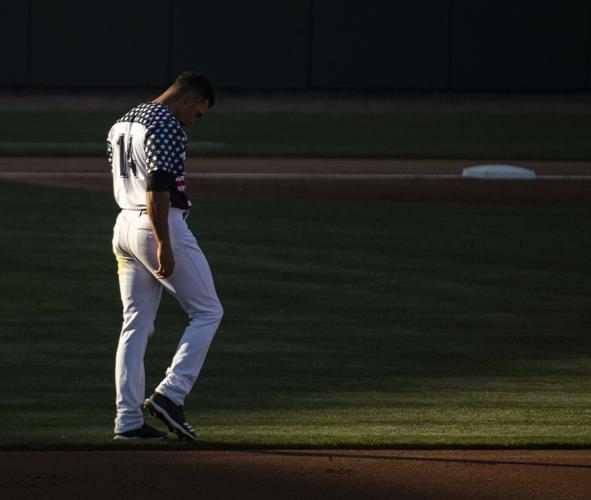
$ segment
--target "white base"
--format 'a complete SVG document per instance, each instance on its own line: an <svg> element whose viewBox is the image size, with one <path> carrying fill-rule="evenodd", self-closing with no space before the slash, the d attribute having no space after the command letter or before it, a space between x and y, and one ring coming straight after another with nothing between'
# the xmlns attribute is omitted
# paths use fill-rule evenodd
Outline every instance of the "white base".
<svg viewBox="0 0 591 500"><path fill-rule="evenodd" d="M536 178L536 174L533 170L529 170L525 168L511 165L493 164L487 164L465 168L462 174L464 178L493 179L521 179L532 180Z"/></svg>

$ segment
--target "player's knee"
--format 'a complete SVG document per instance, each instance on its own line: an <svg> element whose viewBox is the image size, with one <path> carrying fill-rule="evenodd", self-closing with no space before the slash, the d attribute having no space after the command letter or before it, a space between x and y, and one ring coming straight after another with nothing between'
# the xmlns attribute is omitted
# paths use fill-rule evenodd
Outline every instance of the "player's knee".
<svg viewBox="0 0 591 500"><path fill-rule="evenodd" d="M140 314L126 315L121 328L121 336L125 339L151 337L155 330L154 322L146 321Z"/></svg>
<svg viewBox="0 0 591 500"><path fill-rule="evenodd" d="M205 306L201 305L192 309L187 310L188 315L191 320L203 320L206 318L211 322L220 322L223 316L224 312L223 308L221 304L217 298L212 300Z"/></svg>
<svg viewBox="0 0 591 500"><path fill-rule="evenodd" d="M218 323L220 322L223 316L224 312L223 308L219 300L216 300L212 302L208 308L207 314L212 321Z"/></svg>
<svg viewBox="0 0 591 500"><path fill-rule="evenodd" d="M214 307L212 311L212 313L218 322L221 321L222 318L224 314L224 310L219 300L217 300Z"/></svg>

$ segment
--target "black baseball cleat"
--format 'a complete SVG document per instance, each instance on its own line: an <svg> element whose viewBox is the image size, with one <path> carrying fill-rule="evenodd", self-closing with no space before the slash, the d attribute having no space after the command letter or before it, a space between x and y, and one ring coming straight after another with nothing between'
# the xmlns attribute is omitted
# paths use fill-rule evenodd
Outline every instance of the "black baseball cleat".
<svg viewBox="0 0 591 500"><path fill-rule="evenodd" d="M168 438L168 434L164 432L158 430L146 424L145 423L142 427L129 431L121 433L116 433L113 440L146 440L150 439L157 440L163 440Z"/></svg>
<svg viewBox="0 0 591 500"><path fill-rule="evenodd" d="M158 418L166 424L171 432L175 433L180 438L184 438L190 440L196 440L196 435L194 429L185 419L183 406L174 404L169 398L159 393L155 392L150 398L146 399L143 406L149 411L151 415Z"/></svg>

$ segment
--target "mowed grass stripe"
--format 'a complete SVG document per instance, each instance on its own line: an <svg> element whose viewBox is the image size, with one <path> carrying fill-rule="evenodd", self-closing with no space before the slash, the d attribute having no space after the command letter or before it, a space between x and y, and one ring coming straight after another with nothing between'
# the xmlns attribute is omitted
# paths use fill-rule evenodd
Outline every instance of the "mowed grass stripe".
<svg viewBox="0 0 591 500"><path fill-rule="evenodd" d="M591 145L585 132L591 128L591 115L580 113L294 113L278 112L238 113L213 111L188 129L190 156L245 156L348 157L488 159L591 160ZM107 132L114 121L126 111L5 111L0 111L0 155L101 156L105 154Z"/></svg>
<svg viewBox="0 0 591 500"><path fill-rule="evenodd" d="M185 407L201 438L197 446L220 447L591 446L590 308L591 268L589 261L591 210L585 208L440 205L354 202L197 199L189 221L211 263L226 314L201 376ZM110 240L115 208L110 193L0 183L3 278L0 329L3 353L0 375L4 423L0 433L0 446L18 448L60 448L111 447L113 408L113 361L120 320L120 307ZM159 383L186 322L176 302L165 296L146 360L148 389Z"/></svg>

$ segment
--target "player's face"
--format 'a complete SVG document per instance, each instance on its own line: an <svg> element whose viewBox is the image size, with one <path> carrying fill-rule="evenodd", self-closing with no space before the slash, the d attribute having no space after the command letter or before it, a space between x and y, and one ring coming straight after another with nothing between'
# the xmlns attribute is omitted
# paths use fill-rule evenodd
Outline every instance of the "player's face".
<svg viewBox="0 0 591 500"><path fill-rule="evenodd" d="M209 102L207 99L203 101L194 96L187 96L184 102L184 105L179 117L179 120L183 126L187 126L191 124L194 120L201 117L208 111L209 107Z"/></svg>

